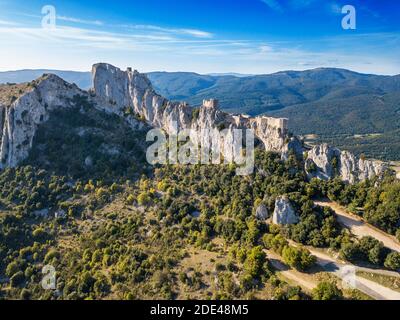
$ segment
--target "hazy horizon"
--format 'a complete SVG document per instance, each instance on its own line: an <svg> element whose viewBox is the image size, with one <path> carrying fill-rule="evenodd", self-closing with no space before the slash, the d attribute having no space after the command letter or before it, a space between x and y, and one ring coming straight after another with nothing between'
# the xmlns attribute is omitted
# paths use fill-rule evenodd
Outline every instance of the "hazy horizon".
<svg viewBox="0 0 400 320"><path fill-rule="evenodd" d="M350 69L331 67L319 67L306 69L296 70L289 70L291 69L284 70L280 70L275 72L267 73L259 73L249 74L233 72L218 72L204 73L192 71L174 70L169 71L165 70L157 70L143 71L133 67L131 68L145 74L148 73L191 73L200 75L211 76L220 76L229 75L241 77L246 77L267 75L271 75L279 73L290 72L302 72L318 70L319 69L344 70L356 73L368 75L389 76L396 76L400 75L400 74L393 74L389 75L376 73L372 73L360 72ZM30 72L41 71L49 71L64 72L87 73L91 73L91 70L78 70L60 69L40 68L34 69L30 68L28 69L24 69L8 70L0 71L0 73L25 72L32 71ZM126 70L129 66L124 67L116 66L122 70Z"/></svg>

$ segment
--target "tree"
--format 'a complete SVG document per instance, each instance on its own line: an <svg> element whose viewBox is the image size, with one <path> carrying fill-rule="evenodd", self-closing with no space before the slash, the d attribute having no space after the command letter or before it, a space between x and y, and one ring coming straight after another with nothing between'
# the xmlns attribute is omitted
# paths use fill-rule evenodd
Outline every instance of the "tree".
<svg viewBox="0 0 400 320"><path fill-rule="evenodd" d="M288 246L287 246L282 250L282 255L284 262L290 266L299 270L305 270L314 265L316 261L316 257L312 255L311 254L307 249L303 248L299 248Z"/></svg>
<svg viewBox="0 0 400 320"><path fill-rule="evenodd" d="M20 271L20 269L18 264L15 260L7 265L6 272L5 272L8 277L12 277L15 274Z"/></svg>
<svg viewBox="0 0 400 320"><path fill-rule="evenodd" d="M340 256L340 258L349 261L353 261L359 258L360 252L358 244L350 242L346 242L344 243L343 243L339 252Z"/></svg>
<svg viewBox="0 0 400 320"><path fill-rule="evenodd" d="M384 247L383 243L380 242L372 237L368 236L367 236L360 238L359 244L359 248L363 256L367 259L372 263L378 265L382 263L384 251Z"/></svg>
<svg viewBox="0 0 400 320"><path fill-rule="evenodd" d="M400 268L400 253L396 252L391 252L393 253L388 254L384 263L384 266L392 270L399 270Z"/></svg>
<svg viewBox="0 0 400 320"><path fill-rule="evenodd" d="M256 220L251 220L247 225L247 231L245 237L246 235L246 240L249 245L253 245L256 244L256 243L259 238L260 232L259 227Z"/></svg>
<svg viewBox="0 0 400 320"><path fill-rule="evenodd" d="M312 298L315 300L337 300L342 299L343 295L341 290L334 283L323 281L318 284L316 288L312 291Z"/></svg>
<svg viewBox="0 0 400 320"><path fill-rule="evenodd" d="M281 254L282 251L284 247L288 245L288 241L280 234L278 234L275 236L271 234L265 234L262 239L264 245L266 249L271 249L280 254Z"/></svg>
<svg viewBox="0 0 400 320"><path fill-rule="evenodd" d="M247 274L248 274L253 278L259 278L261 275L263 270L263 266L266 260L266 255L260 246L259 246L252 248L248 254L246 259L244 263L244 268Z"/></svg>
<svg viewBox="0 0 400 320"><path fill-rule="evenodd" d="M143 205L144 206L148 205L151 201L150 195L146 192L141 192L143 193L140 193L137 199L139 205Z"/></svg>
<svg viewBox="0 0 400 320"><path fill-rule="evenodd" d="M126 199L126 203L129 205L132 205L134 203L135 199L134 195L130 194Z"/></svg>

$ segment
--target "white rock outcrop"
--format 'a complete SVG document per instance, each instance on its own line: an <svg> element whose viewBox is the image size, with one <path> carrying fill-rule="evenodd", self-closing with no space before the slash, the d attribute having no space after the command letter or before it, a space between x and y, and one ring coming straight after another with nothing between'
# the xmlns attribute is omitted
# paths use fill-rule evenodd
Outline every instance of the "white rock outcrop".
<svg viewBox="0 0 400 320"><path fill-rule="evenodd" d="M286 225L297 224L300 220L289 200L286 196L282 196L277 198L275 204L275 209L273 215L272 221L274 224L281 225Z"/></svg>
<svg viewBox="0 0 400 320"><path fill-rule="evenodd" d="M0 149L0 168L10 167L14 167L28 157L30 150L32 146L33 138L39 125L48 120L50 112L57 108L66 108L73 105L73 98L77 95L86 95L76 85L69 84L60 78L54 75L46 75L33 82L27 91L9 105L4 105L0 104L0 135L1 140Z"/></svg>
<svg viewBox="0 0 400 320"><path fill-rule="evenodd" d="M350 183L354 183L375 177L381 177L388 168L383 162L359 158L347 151L342 151L326 144L322 144L313 147L308 153L307 159L305 159L305 169L309 179L314 178L318 178L324 180L328 180L338 176L344 181Z"/></svg>

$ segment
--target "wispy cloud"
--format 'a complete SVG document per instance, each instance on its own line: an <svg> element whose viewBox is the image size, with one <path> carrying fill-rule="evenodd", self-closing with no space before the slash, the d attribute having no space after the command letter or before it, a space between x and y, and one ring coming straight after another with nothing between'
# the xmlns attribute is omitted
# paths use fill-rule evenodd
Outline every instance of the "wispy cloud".
<svg viewBox="0 0 400 320"><path fill-rule="evenodd" d="M342 13L342 8L338 3L334 2L328 4L328 8L330 11L332 13L337 15Z"/></svg>
<svg viewBox="0 0 400 320"><path fill-rule="evenodd" d="M276 11L282 12L283 10L282 6L281 6L277 0L260 0L272 9Z"/></svg>
<svg viewBox="0 0 400 320"><path fill-rule="evenodd" d="M259 0L270 8L278 12L283 12L289 10L299 11L301 10L313 8L314 9L322 10L327 13L332 14L336 14L341 13L341 6L334 0Z"/></svg>
<svg viewBox="0 0 400 320"><path fill-rule="evenodd" d="M185 35L192 36L198 38L212 38L214 35L211 33L206 31L194 29L184 28L169 28L152 25L125 25L123 26L130 29L141 30L147 30L154 31L162 33L174 34L179 35Z"/></svg>
<svg viewBox="0 0 400 320"><path fill-rule="evenodd" d="M288 4L290 5L288 6L294 9L301 9L305 7L307 7L316 3L317 2L321 2L321 0L290 0ZM322 0L325 1L326 3L326 0Z"/></svg>
<svg viewBox="0 0 400 320"><path fill-rule="evenodd" d="M44 60L47 67L77 68L77 64L85 68L100 60L107 61L123 67L135 61L137 68L146 71L169 68L169 70L184 70L200 72L224 72L265 73L290 69L301 69L325 66L346 68L373 73L399 73L400 35L395 33L357 34L338 37L321 37L298 41L291 40L271 41L267 39L252 40L222 38L217 34L194 28L171 28L153 25L113 25L106 23L84 23L80 19L64 17L54 30L40 28L38 22L34 28L24 25L14 26L0 21L0 43L7 43L8 49L0 52L0 60L5 62L0 68L14 69L24 67L43 67ZM31 57L26 60L25 53L28 48ZM285 6L281 3L283 9L287 9L288 1ZM302 5L311 5L315 0ZM61 21L70 22L63 25Z"/></svg>
<svg viewBox="0 0 400 320"><path fill-rule="evenodd" d="M5 20L0 20L0 26L15 26L18 25L14 22Z"/></svg>
<svg viewBox="0 0 400 320"><path fill-rule="evenodd" d="M71 22L80 24L95 25L99 26L103 26L104 24L102 21L98 20L88 20L72 17L62 16L58 15L57 18L59 20L67 22Z"/></svg>
<svg viewBox="0 0 400 320"><path fill-rule="evenodd" d="M22 39L26 41L37 42L44 46L58 46L61 44L65 46L78 47L85 47L95 49L97 48L115 50L120 47L126 50L142 48L148 48L149 45L153 45L176 40L173 38L160 35L144 34L127 34L94 30L82 28L62 26L58 26L53 29L18 27L0 27L0 39L11 41L21 42Z"/></svg>

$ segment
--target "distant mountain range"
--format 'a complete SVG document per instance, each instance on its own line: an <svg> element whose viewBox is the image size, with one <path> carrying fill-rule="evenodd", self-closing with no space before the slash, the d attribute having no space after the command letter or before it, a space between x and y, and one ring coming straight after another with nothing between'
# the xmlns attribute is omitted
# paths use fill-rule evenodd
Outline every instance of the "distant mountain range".
<svg viewBox="0 0 400 320"><path fill-rule="evenodd" d="M157 92L171 100L184 100L193 105L200 105L203 99L216 98L220 100L221 107L226 111L236 113L247 113L251 115L265 114L290 118L290 127L297 134L316 134L318 139L331 142L343 147L349 147L353 152L366 153L370 156L387 158L400 157L400 76L384 76L358 73L343 69L322 68L304 71L287 71L266 75L250 75L225 74L203 75L187 72L153 72L147 74ZM80 72L49 70L20 70L22 71L0 72L0 83L15 83L33 80L44 73L54 73L66 80L86 89L91 86L91 76L89 72Z"/></svg>
<svg viewBox="0 0 400 320"><path fill-rule="evenodd" d="M12 71L0 72L0 83L16 83L29 82L38 78L46 73L50 73L55 74L62 78L68 82L77 84L81 89L87 89L91 87L91 72L63 71L59 70L39 69L33 70L22 70Z"/></svg>

